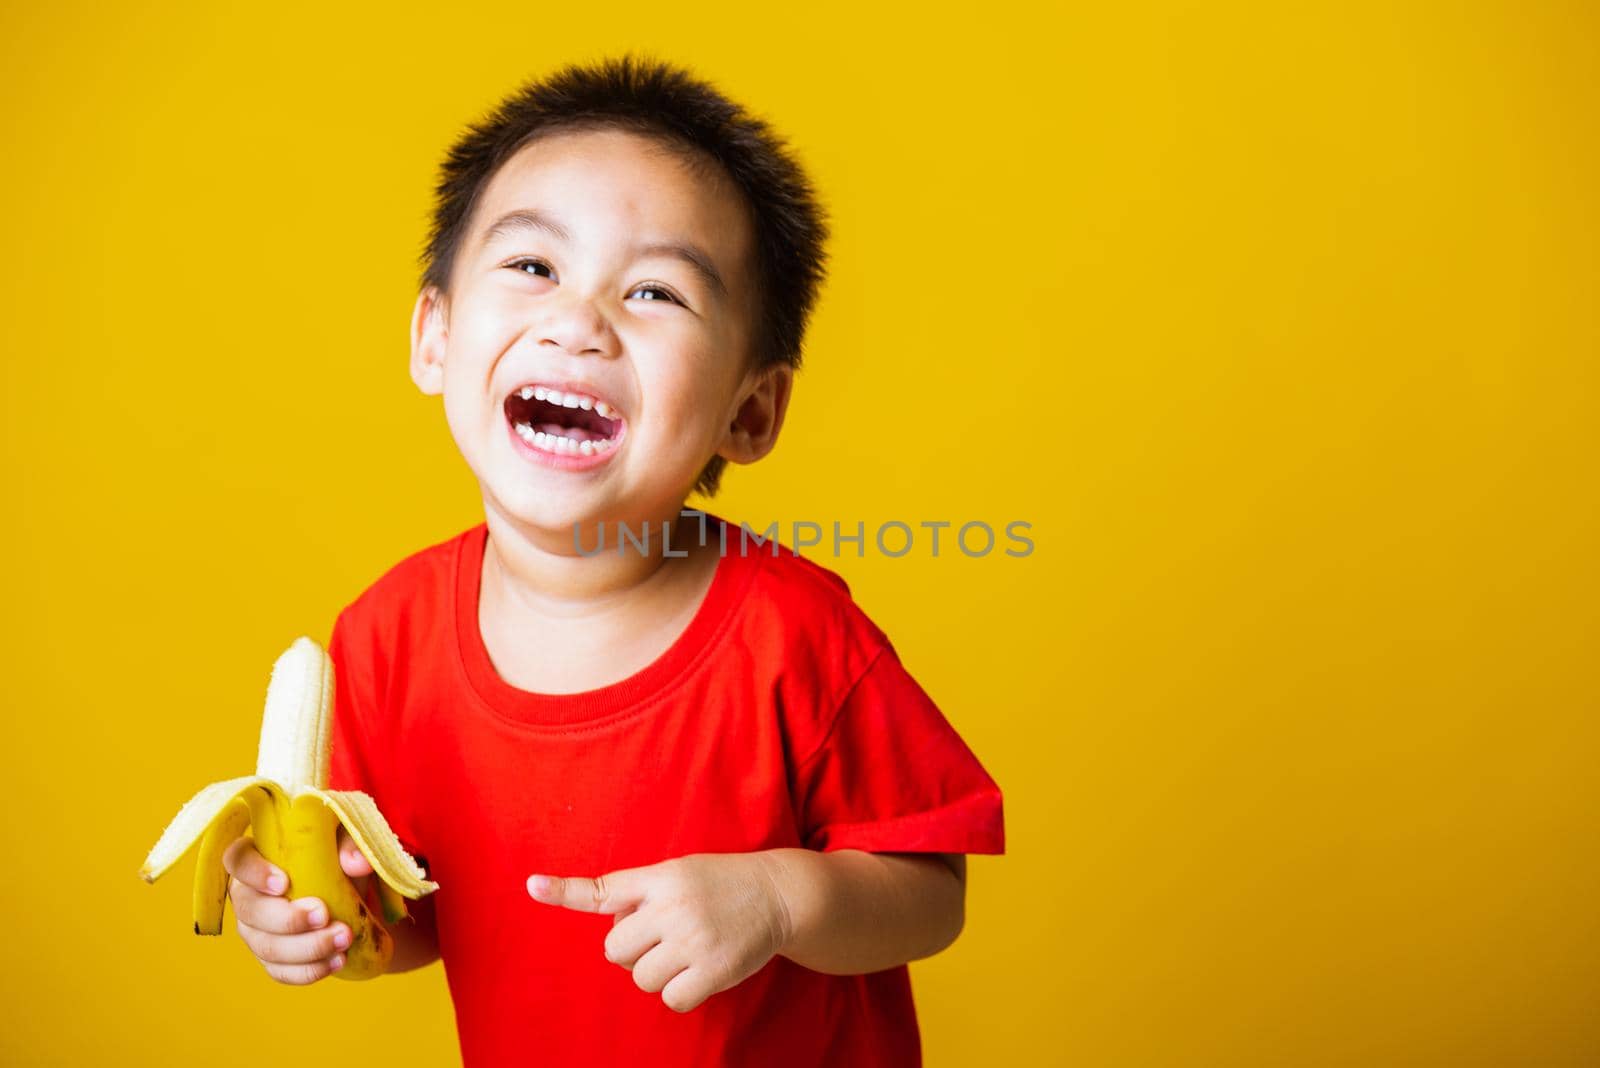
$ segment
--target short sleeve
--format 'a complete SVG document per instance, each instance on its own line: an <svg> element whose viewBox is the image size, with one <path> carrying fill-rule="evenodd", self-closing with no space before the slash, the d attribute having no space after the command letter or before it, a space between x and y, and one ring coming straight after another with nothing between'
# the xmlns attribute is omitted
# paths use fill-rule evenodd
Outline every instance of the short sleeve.
<svg viewBox="0 0 1600 1068"><path fill-rule="evenodd" d="M342 613L337 617L327 650L332 661L335 689L329 779L329 788L336 790L357 790L373 795L377 790L373 773L374 759L364 726L375 704L370 665L356 662L353 658L347 614Z"/></svg>
<svg viewBox="0 0 1600 1068"><path fill-rule="evenodd" d="M883 645L846 694L821 744L796 767L795 784L802 841L806 847L824 851L848 848L879 852L932 852L994 854L1004 853L1002 796L998 786L917 681L908 673L892 646Z"/></svg>
<svg viewBox="0 0 1600 1068"><path fill-rule="evenodd" d="M415 837L410 833L408 815L392 783L394 771L383 736L374 732L373 725L381 722L382 702L376 682L376 666L370 649L362 644L345 611L337 617L327 650L333 663L335 690L328 789L362 791L371 797L408 852L417 857Z"/></svg>

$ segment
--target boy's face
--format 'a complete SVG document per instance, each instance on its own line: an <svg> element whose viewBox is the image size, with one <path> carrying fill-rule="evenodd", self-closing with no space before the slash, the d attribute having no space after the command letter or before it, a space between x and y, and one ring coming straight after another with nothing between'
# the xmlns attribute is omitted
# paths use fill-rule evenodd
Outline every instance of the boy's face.
<svg viewBox="0 0 1600 1068"><path fill-rule="evenodd" d="M754 259L753 233L742 200L725 176L709 181L652 141L614 130L551 134L519 150L486 185L456 256L448 299L429 289L419 296L412 322L412 375L425 394L441 394L452 435L483 489L486 506L522 527L542 528L571 545L573 524L584 524L584 546L593 548L595 522L672 516L712 455L747 464L770 450L781 424L791 382L788 367L759 375L747 369L752 335ZM547 385L605 402L592 410L521 394ZM513 212L531 212L563 232L525 222L495 223ZM644 250L650 245L685 245L707 270L672 252Z"/></svg>

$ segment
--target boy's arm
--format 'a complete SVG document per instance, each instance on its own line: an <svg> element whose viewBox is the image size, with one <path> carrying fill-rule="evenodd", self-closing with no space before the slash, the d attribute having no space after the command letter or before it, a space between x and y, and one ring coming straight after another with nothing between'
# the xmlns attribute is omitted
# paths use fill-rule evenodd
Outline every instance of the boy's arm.
<svg viewBox="0 0 1600 1068"><path fill-rule="evenodd" d="M434 901L430 895L420 899L406 902L408 912L416 922L404 919L387 926L395 941L395 951L384 974L411 971L426 966L441 958L438 944Z"/></svg>
<svg viewBox="0 0 1600 1068"><path fill-rule="evenodd" d="M930 956L951 945L964 926L966 859L962 854L912 853L873 853L849 848L826 852L802 848L782 848L763 851L787 915L787 940L779 952L802 966L828 974L866 974Z"/></svg>

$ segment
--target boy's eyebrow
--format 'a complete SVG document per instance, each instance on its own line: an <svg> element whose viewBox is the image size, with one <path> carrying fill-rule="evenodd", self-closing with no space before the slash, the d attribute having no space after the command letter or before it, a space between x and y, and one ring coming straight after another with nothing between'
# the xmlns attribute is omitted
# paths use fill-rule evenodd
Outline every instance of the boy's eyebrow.
<svg viewBox="0 0 1600 1068"><path fill-rule="evenodd" d="M479 248L486 247L496 238L512 233L529 230L543 231L564 242L571 242L570 232L548 213L535 209L517 209L504 214L486 229L479 243ZM669 241L634 245L630 251L647 255L667 255L684 261L693 269L716 291L724 297L729 297L728 287L709 256L704 251L689 243Z"/></svg>

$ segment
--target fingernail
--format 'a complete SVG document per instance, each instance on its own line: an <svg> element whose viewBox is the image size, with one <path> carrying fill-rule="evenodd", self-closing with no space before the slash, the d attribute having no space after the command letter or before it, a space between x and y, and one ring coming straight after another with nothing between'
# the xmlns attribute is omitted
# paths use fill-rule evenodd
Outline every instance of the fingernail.
<svg viewBox="0 0 1600 1068"><path fill-rule="evenodd" d="M319 904L308 913L308 920L314 926L321 926L327 922L327 910Z"/></svg>
<svg viewBox="0 0 1600 1068"><path fill-rule="evenodd" d="M337 954L330 959L331 970L335 971L340 970L345 962L344 954Z"/></svg>
<svg viewBox="0 0 1600 1068"><path fill-rule="evenodd" d="M274 893L282 892L285 888L287 884L287 878L280 872L275 872L268 878L268 889Z"/></svg>
<svg viewBox="0 0 1600 1068"><path fill-rule="evenodd" d="M342 950L349 947L351 939L349 930L341 930L334 936L334 943L337 948Z"/></svg>
<svg viewBox="0 0 1600 1068"><path fill-rule="evenodd" d="M553 881L552 877L541 875L532 875L528 880L528 889L531 894L536 896L548 894L552 887Z"/></svg>

